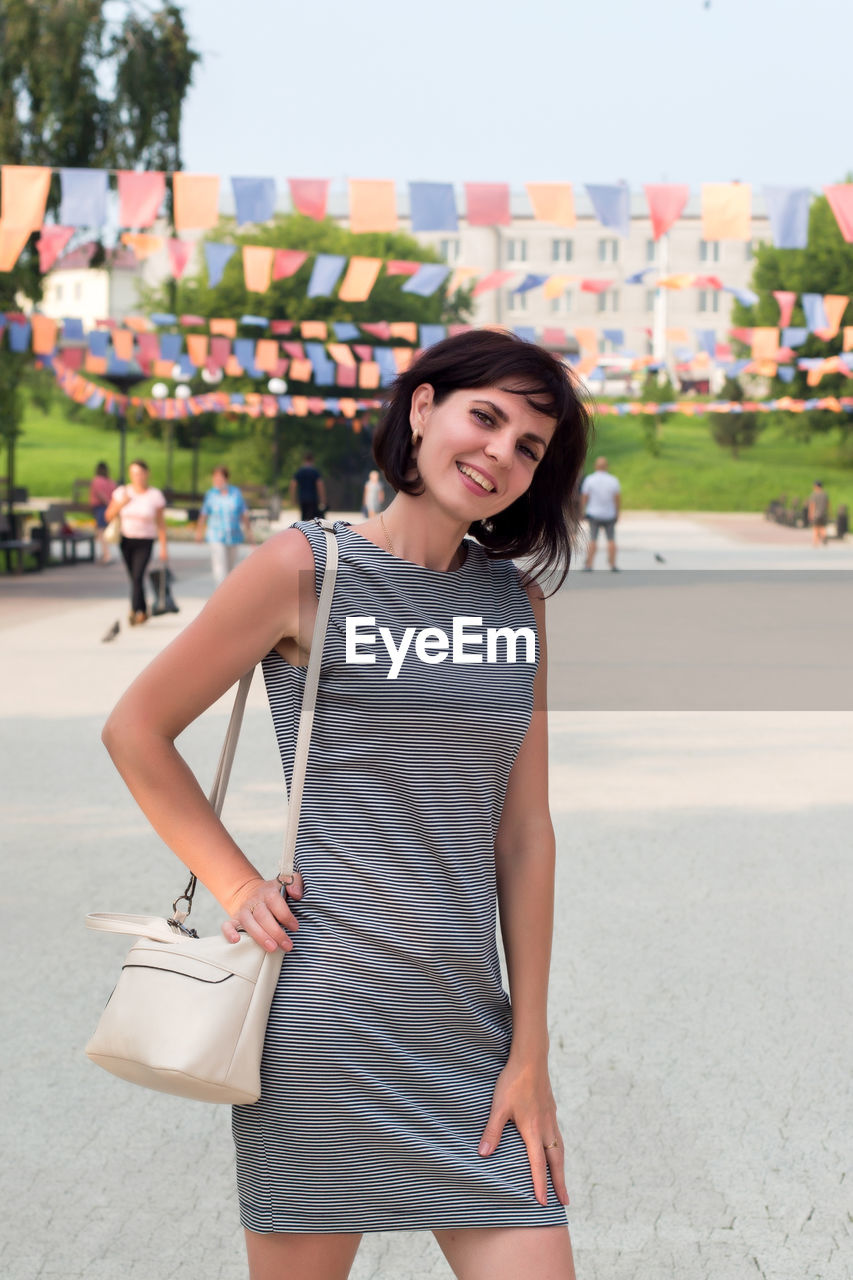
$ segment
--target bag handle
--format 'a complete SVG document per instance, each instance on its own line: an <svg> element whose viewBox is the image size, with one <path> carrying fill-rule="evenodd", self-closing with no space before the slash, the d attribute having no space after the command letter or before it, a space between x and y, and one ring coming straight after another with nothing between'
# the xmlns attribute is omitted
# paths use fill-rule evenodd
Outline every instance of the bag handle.
<svg viewBox="0 0 853 1280"><path fill-rule="evenodd" d="M292 876L299 821L317 694L322 657L338 566L338 545L333 522L319 518L313 522L323 529L326 541L326 563L313 633L300 716L289 803L285 784L285 799L287 807L287 821L278 875L283 882ZM87 927L100 930L139 934L164 940L174 940L173 929L195 937L194 931L185 928L184 923L190 914L198 878L192 872L184 893L173 902L173 915L165 925L167 939L162 933L164 921L158 917L111 916L101 913L90 913L86 920ZM240 679L208 801L217 816L221 815L243 719L245 707L255 668ZM186 910L177 908L180 902L187 902ZM111 922L122 921L121 926Z"/></svg>

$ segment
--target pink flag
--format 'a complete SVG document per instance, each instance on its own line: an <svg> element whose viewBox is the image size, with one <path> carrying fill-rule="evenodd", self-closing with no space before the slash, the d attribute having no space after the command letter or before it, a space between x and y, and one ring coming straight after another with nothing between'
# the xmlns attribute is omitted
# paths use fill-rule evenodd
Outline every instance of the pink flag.
<svg viewBox="0 0 853 1280"><path fill-rule="evenodd" d="M510 279L515 273L511 271L495 271L486 275L477 283L472 292L472 296L476 297L500 287Z"/></svg>
<svg viewBox="0 0 853 1280"><path fill-rule="evenodd" d="M779 306L779 328L786 328L790 326L793 309L796 301L797 295L795 291L791 291L777 290L772 293Z"/></svg>
<svg viewBox="0 0 853 1280"><path fill-rule="evenodd" d="M689 186L679 184L647 184L644 188L649 208L654 239L657 240L666 233L682 213L689 197Z"/></svg>
<svg viewBox="0 0 853 1280"><path fill-rule="evenodd" d="M212 336L210 343L210 359L214 362L217 367L224 367L228 360L231 354L231 341L228 337L218 336Z"/></svg>
<svg viewBox="0 0 853 1280"><path fill-rule="evenodd" d="M596 294L601 293L606 291L614 286L614 281L610 280L596 279L582 279L580 287L582 291Z"/></svg>
<svg viewBox="0 0 853 1280"><path fill-rule="evenodd" d="M468 225L475 226L511 225L509 184L505 183L465 183L466 213Z"/></svg>
<svg viewBox="0 0 853 1280"><path fill-rule="evenodd" d="M824 187L825 194L843 237L846 242L853 243L853 184L849 183Z"/></svg>
<svg viewBox="0 0 853 1280"><path fill-rule="evenodd" d="M122 227L148 227L153 224L165 197L165 174L161 172L120 171L117 178L119 198L119 222Z"/></svg>
<svg viewBox="0 0 853 1280"><path fill-rule="evenodd" d="M272 275L273 281L291 277L298 271L307 259L308 253L291 249L276 249L275 254Z"/></svg>
<svg viewBox="0 0 853 1280"><path fill-rule="evenodd" d="M396 276L400 275L409 276L413 275L418 271L422 264L420 262L401 260L388 260L385 265L387 276Z"/></svg>
<svg viewBox="0 0 853 1280"><path fill-rule="evenodd" d="M37 244L39 255L39 266L41 274L46 274L53 265L68 243L74 232L74 228L58 226L43 226Z"/></svg>
<svg viewBox="0 0 853 1280"><path fill-rule="evenodd" d="M387 341L392 335L391 326L387 321L370 323L364 322L360 324L360 328L382 341Z"/></svg>
<svg viewBox="0 0 853 1280"><path fill-rule="evenodd" d="M176 280L181 278L188 264L190 258L192 247L190 243L172 237L167 243L168 252L171 272Z"/></svg>
<svg viewBox="0 0 853 1280"><path fill-rule="evenodd" d="M326 213L328 196L329 180L325 179L304 179L288 178L292 204L297 212L316 220L324 220Z"/></svg>

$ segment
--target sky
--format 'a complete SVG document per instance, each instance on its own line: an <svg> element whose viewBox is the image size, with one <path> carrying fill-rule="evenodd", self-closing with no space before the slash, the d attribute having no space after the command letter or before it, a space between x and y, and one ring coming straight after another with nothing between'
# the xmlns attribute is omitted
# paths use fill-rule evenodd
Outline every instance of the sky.
<svg viewBox="0 0 853 1280"><path fill-rule="evenodd" d="M841 181L853 167L847 133L849 98L843 54L853 35L853 6L846 0L429 0L299 0L183 0L184 16L202 60L184 110L183 159L185 170L230 175L287 177L370 178L446 181L507 181L519 188L526 180L610 183L623 179L639 190L643 182L738 181L812 186Z"/></svg>

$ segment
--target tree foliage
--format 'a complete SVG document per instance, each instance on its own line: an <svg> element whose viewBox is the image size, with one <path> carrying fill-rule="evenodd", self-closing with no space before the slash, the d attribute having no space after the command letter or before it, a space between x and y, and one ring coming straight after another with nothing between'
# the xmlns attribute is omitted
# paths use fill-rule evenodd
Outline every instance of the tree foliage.
<svg viewBox="0 0 853 1280"><path fill-rule="evenodd" d="M758 412L741 412L731 413L712 413L708 415L711 434L716 443L722 447L730 449L733 458L739 457L740 450L753 445L765 424ZM724 401L741 402L744 397L743 389L737 379L729 377L725 381L719 397Z"/></svg>

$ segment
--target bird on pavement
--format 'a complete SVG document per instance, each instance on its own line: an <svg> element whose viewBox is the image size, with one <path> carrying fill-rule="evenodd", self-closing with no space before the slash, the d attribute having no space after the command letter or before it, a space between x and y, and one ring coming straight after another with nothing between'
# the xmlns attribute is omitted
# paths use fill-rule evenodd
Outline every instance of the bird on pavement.
<svg viewBox="0 0 853 1280"><path fill-rule="evenodd" d="M666 563L666 559L657 553L653 553L655 561L659 563Z"/></svg>
<svg viewBox="0 0 853 1280"><path fill-rule="evenodd" d="M115 639L120 634L120 623L117 619L102 637L102 643L108 643Z"/></svg>

